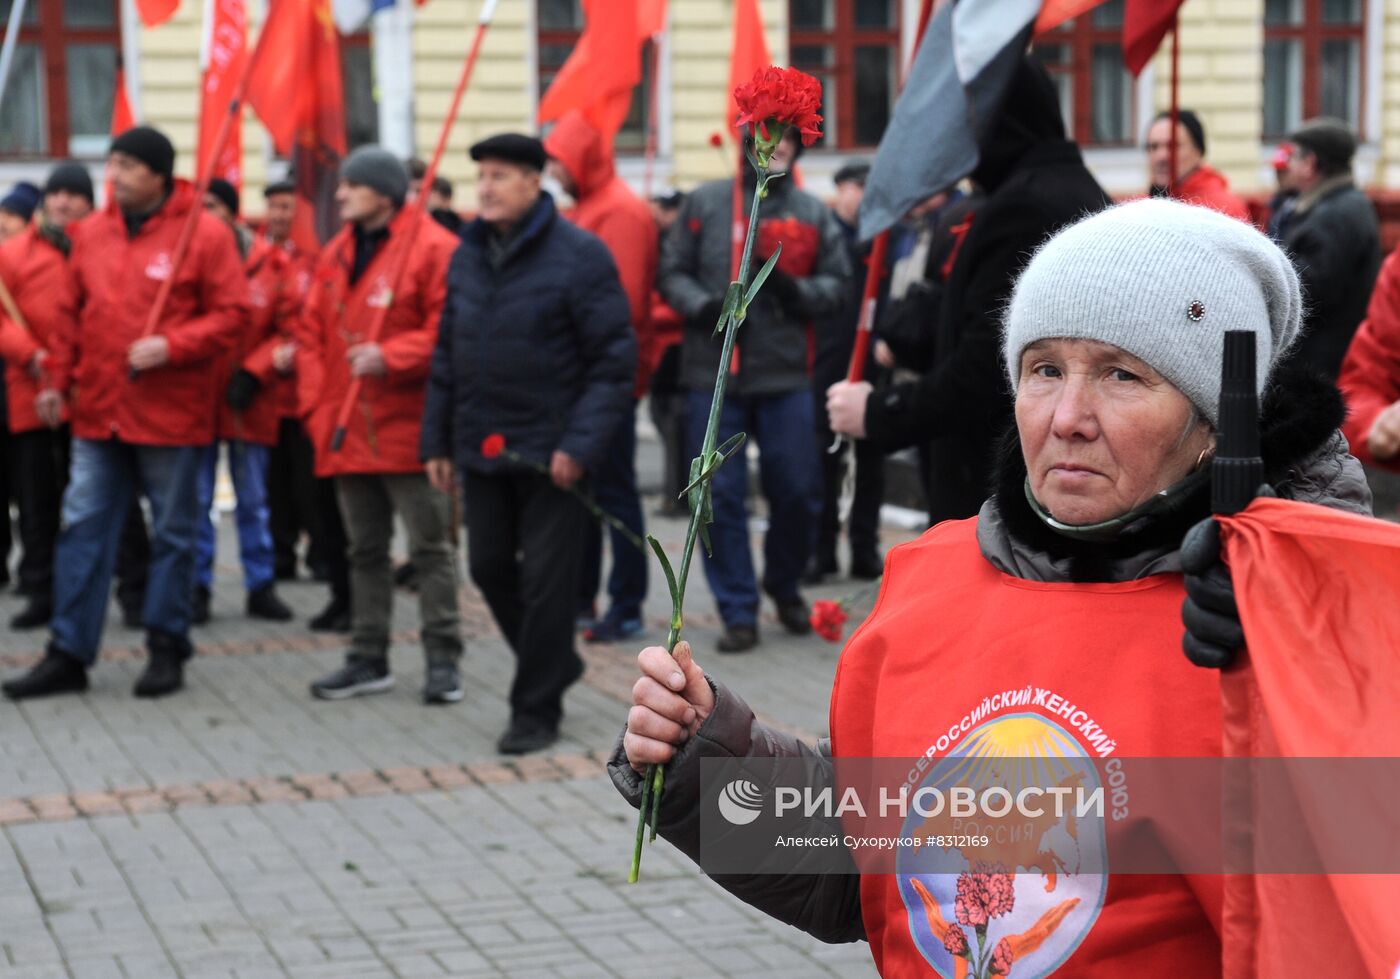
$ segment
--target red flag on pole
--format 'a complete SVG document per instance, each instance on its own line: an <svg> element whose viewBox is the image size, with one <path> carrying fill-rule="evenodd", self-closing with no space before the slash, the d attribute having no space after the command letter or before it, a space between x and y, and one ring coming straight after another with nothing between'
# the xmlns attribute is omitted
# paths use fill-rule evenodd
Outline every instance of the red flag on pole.
<svg viewBox="0 0 1400 979"><path fill-rule="evenodd" d="M210 173L241 188L241 127L235 124L228 136L212 171L208 169L215 139L233 98L247 59L246 36L246 16L244 0L207 0L204 41L202 55L202 91L196 164L196 174Z"/></svg>
<svg viewBox="0 0 1400 979"><path fill-rule="evenodd" d="M641 81L641 58L638 9L635 3L620 3L615 0L583 0L585 27L574 49L541 99L538 112L540 123L555 120L572 110L580 110L592 125L611 142L627 117L633 90Z"/></svg>
<svg viewBox="0 0 1400 979"><path fill-rule="evenodd" d="M136 119L129 100L125 79L124 64L118 54L114 85L113 105L110 129L110 133L113 138L136 125Z"/></svg>
<svg viewBox="0 0 1400 979"><path fill-rule="evenodd" d="M272 0L269 17L263 28L267 53L248 85L246 101L266 127L279 155L290 157L300 203L294 229L296 244L312 253L334 233L338 224L333 198L339 163L347 151L339 43L327 0Z"/></svg>
<svg viewBox="0 0 1400 979"><path fill-rule="evenodd" d="M636 17L639 40L644 41L663 32L666 26L667 10L666 0L638 0Z"/></svg>
<svg viewBox="0 0 1400 979"><path fill-rule="evenodd" d="M178 9L180 0L135 0L137 10L142 23L147 27L159 26L171 18Z"/></svg>
<svg viewBox="0 0 1400 979"><path fill-rule="evenodd" d="M1103 4L1107 0L1045 0L1037 17L1033 33L1038 36L1046 32L1053 30L1068 21L1083 15L1095 7Z"/></svg>
<svg viewBox="0 0 1400 979"><path fill-rule="evenodd" d="M1129 71L1134 75L1138 75L1155 54L1167 32L1171 29L1183 0L1127 0L1124 12L1122 43L1124 62Z"/></svg>

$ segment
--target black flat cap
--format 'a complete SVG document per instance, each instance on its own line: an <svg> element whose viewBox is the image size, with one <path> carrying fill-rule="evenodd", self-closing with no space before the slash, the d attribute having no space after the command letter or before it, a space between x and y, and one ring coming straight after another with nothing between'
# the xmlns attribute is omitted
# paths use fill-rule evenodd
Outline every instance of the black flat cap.
<svg viewBox="0 0 1400 979"><path fill-rule="evenodd" d="M537 171L543 171L548 157L541 141L534 137L516 133L501 133L489 137L473 145L469 151L471 159L478 162L485 160L497 160L521 164Z"/></svg>
<svg viewBox="0 0 1400 979"><path fill-rule="evenodd" d="M848 182L856 182L864 186L871 168L871 164L864 161L851 161L837 170L833 178L833 183L837 185Z"/></svg>
<svg viewBox="0 0 1400 979"><path fill-rule="evenodd" d="M265 198L271 197L280 194L296 194L296 185L291 179L286 179L269 183L264 189L263 194Z"/></svg>

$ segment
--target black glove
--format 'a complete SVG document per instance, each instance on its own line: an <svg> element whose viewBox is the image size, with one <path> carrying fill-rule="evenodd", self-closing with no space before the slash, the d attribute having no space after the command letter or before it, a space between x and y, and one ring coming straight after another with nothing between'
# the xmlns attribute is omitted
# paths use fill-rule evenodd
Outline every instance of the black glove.
<svg viewBox="0 0 1400 979"><path fill-rule="evenodd" d="M1187 595L1182 608L1182 617L1185 628L1182 643L1187 658L1198 667L1221 669L1230 666L1245 640L1229 569L1220 559L1219 525L1214 518L1206 518L1195 525L1186 534L1180 551ZM1272 497L1278 495L1269 484L1262 484L1255 495Z"/></svg>
<svg viewBox="0 0 1400 979"><path fill-rule="evenodd" d="M242 412L249 408L255 396L262 387L261 383L256 376L242 368L238 368L231 377L226 390L226 401L230 408L236 412Z"/></svg>

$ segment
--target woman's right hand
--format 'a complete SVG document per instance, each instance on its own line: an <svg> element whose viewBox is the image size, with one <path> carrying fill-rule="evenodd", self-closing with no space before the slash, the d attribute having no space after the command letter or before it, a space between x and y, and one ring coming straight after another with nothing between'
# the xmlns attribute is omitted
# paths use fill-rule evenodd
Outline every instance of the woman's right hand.
<svg viewBox="0 0 1400 979"><path fill-rule="evenodd" d="M628 760L634 769L641 772L650 764L664 764L670 761L677 749L696 733L714 706L714 693L702 671L693 661L689 643L683 640L676 645L674 658L661 646L647 647L637 656L642 675L633 686L633 705L629 712L623 747Z"/></svg>

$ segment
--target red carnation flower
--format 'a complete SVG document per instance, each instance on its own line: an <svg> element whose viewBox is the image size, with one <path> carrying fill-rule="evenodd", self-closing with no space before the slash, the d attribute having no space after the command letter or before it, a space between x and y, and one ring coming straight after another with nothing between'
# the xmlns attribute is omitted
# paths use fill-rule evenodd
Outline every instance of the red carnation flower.
<svg viewBox="0 0 1400 979"><path fill-rule="evenodd" d="M989 972L994 975L1009 975L1013 963L1014 957L1011 945L1007 938L1002 938L994 948Z"/></svg>
<svg viewBox="0 0 1400 979"><path fill-rule="evenodd" d="M959 874L956 884L955 907L955 916L958 923L966 927L977 928L984 928L989 921L984 895L976 877L972 874L966 872Z"/></svg>
<svg viewBox="0 0 1400 979"><path fill-rule="evenodd" d="M736 126L754 126L763 140L769 140L768 123L797 127L804 146L811 146L821 135L821 83L815 78L793 68L766 67L757 71L751 81L737 87L733 92L739 111Z"/></svg>
<svg viewBox="0 0 1400 979"><path fill-rule="evenodd" d="M944 937L943 944L946 950L955 957L967 957L969 949L969 944L965 934L961 928L954 928L950 927Z"/></svg>
<svg viewBox="0 0 1400 979"><path fill-rule="evenodd" d="M503 434L493 432L484 438L480 449L481 455L486 459L495 459L502 455L506 447L506 440Z"/></svg>
<svg viewBox="0 0 1400 979"><path fill-rule="evenodd" d="M824 639L830 642L839 642L842 637L844 624L849 617L839 602L828 600L819 600L813 603L810 621L812 628Z"/></svg>
<svg viewBox="0 0 1400 979"><path fill-rule="evenodd" d="M1014 906L1014 883L1012 875L999 865L993 866L982 864L976 872L980 879L985 897L988 916L994 918L1009 914Z"/></svg>
<svg viewBox="0 0 1400 979"><path fill-rule="evenodd" d="M723 137L718 131L710 133L709 140L709 145L717 149L722 148L723 144Z"/></svg>

